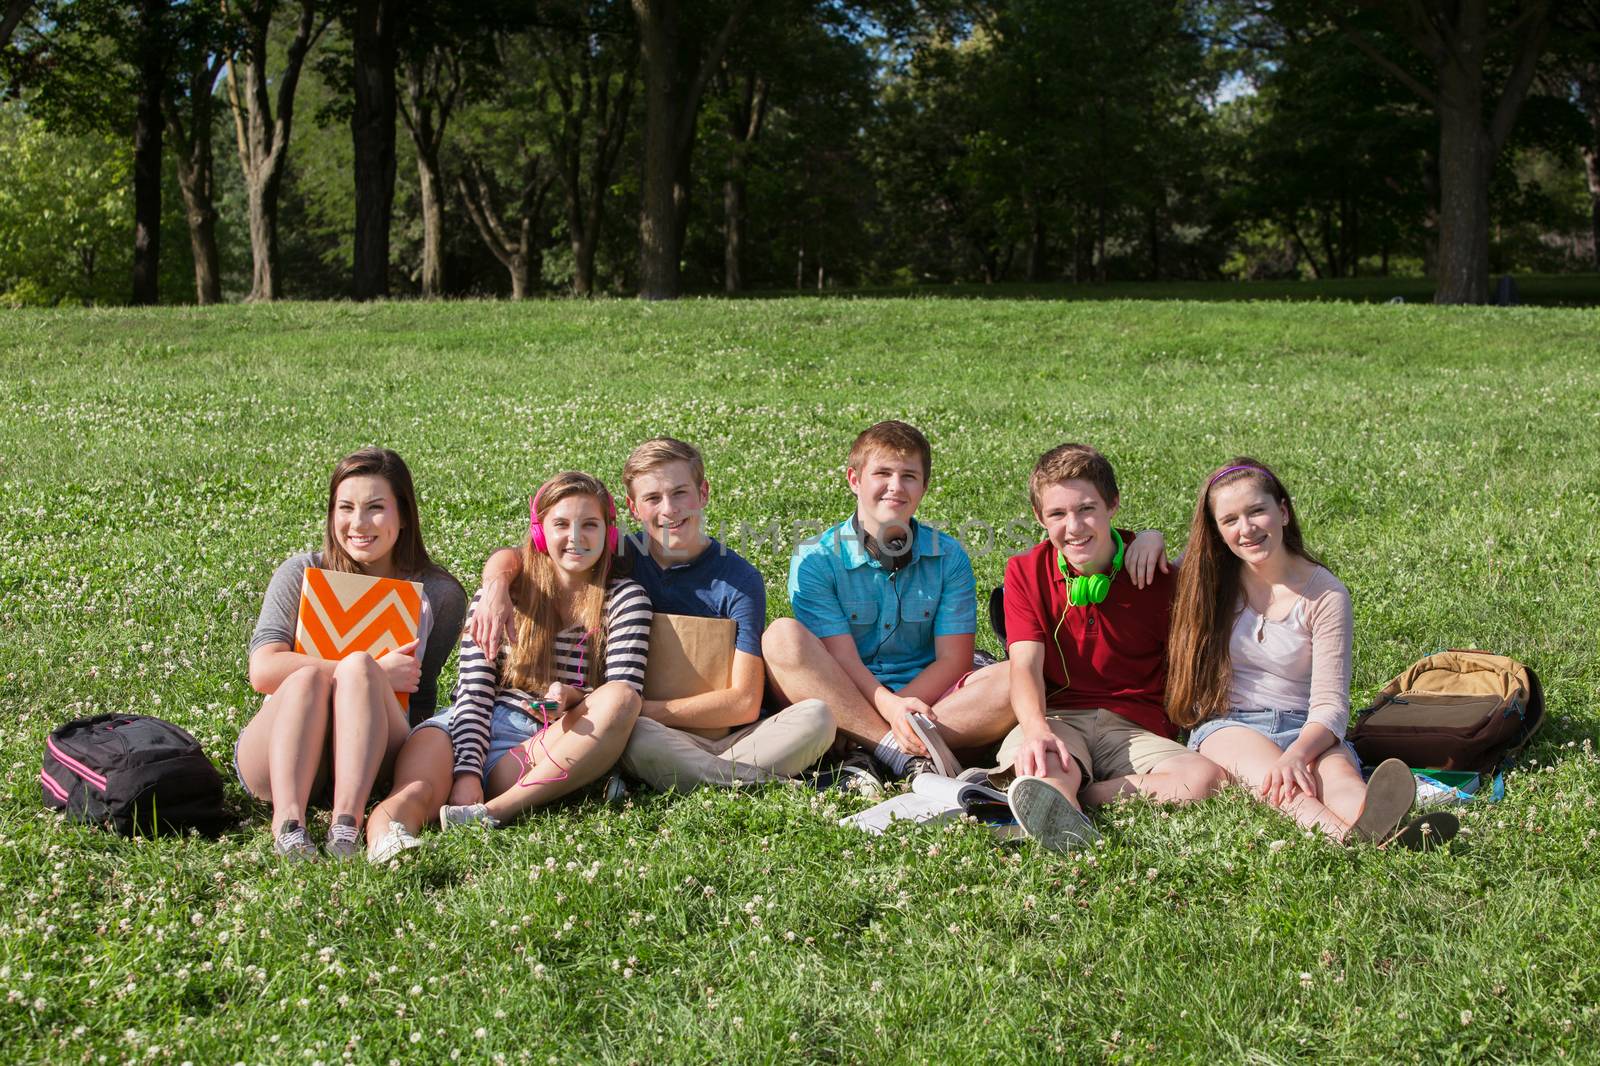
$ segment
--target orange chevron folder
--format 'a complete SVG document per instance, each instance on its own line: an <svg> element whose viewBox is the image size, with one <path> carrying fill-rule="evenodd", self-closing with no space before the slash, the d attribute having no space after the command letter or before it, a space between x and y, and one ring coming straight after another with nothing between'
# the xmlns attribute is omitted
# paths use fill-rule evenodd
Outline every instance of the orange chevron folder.
<svg viewBox="0 0 1600 1066"><path fill-rule="evenodd" d="M421 622L423 589L420 583L308 567L304 572L296 632L294 651L315 658L335 661L360 651L376 657L417 639ZM409 708L409 693L396 693L402 708Z"/></svg>

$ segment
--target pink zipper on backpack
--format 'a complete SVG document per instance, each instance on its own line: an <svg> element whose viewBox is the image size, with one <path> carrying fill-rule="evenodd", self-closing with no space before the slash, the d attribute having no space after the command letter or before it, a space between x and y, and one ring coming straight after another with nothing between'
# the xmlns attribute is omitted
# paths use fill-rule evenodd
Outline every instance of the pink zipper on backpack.
<svg viewBox="0 0 1600 1066"><path fill-rule="evenodd" d="M107 779L65 753L56 744L52 738L47 738L47 748L62 764L99 789L104 790L107 785Z"/></svg>
<svg viewBox="0 0 1600 1066"><path fill-rule="evenodd" d="M69 800L69 795L60 785L43 770L41 768L40 775L40 780L43 786L55 796L59 801L66 802Z"/></svg>

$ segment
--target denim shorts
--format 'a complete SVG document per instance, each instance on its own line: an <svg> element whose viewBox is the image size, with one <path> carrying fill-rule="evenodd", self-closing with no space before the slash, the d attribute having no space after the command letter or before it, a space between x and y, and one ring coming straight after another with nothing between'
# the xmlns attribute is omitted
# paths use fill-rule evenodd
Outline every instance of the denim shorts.
<svg viewBox="0 0 1600 1066"><path fill-rule="evenodd" d="M1202 742L1218 730L1234 726L1250 728L1267 737L1281 750L1286 750L1297 738L1307 722L1307 713L1259 709L1247 710L1233 709L1225 715L1207 720L1194 728L1189 737L1188 747L1197 752ZM1341 738L1339 745L1357 768L1361 768L1361 761L1354 748Z"/></svg>
<svg viewBox="0 0 1600 1066"><path fill-rule="evenodd" d="M482 776L486 789L490 774L500 760L527 741L539 734L545 727L540 720L509 704L497 703L493 709L489 744L482 767ZM426 720L413 729L413 734L424 728L437 728L449 735L455 711L452 707Z"/></svg>

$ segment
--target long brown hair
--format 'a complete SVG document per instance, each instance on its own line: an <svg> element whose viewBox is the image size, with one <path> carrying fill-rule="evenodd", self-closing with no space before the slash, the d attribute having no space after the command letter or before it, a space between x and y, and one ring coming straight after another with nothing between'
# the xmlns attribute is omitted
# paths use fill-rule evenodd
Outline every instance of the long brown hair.
<svg viewBox="0 0 1600 1066"><path fill-rule="evenodd" d="M395 452L386 448L366 447L339 459L330 478L323 545L320 564L322 568L348 573L365 573L363 567L349 555L338 542L334 530L334 516L338 488L344 480L359 476L377 476L386 479L396 499L401 525L396 542L389 556L394 573L401 575L419 575L433 566L422 539L416 494L411 474L403 459Z"/></svg>
<svg viewBox="0 0 1600 1066"><path fill-rule="evenodd" d="M555 563L547 554L534 546L531 530L523 544L520 572L510 588L511 599L518 616L515 642L511 649L505 672L506 684L539 695L556 679L554 667L555 640L562 627ZM553 476L536 491L533 509L540 523L555 505L570 496L587 495L597 500L607 529L602 538L600 558L592 568L574 606L578 622L587 633L583 657L586 685L593 688L601 677L605 649L604 614L605 590L613 563L609 532L615 525L615 507L607 488L598 478L570 470Z"/></svg>
<svg viewBox="0 0 1600 1066"><path fill-rule="evenodd" d="M1188 728L1227 712L1231 678L1229 647L1232 628L1238 612L1241 561L1224 542L1212 514L1211 501L1216 490L1248 480L1283 506L1287 515L1281 536L1285 549L1320 566L1320 561L1305 549L1292 498L1276 474L1254 458L1238 456L1207 474L1196 502L1179 572L1168 645L1168 670L1165 693L1167 718L1178 726Z"/></svg>

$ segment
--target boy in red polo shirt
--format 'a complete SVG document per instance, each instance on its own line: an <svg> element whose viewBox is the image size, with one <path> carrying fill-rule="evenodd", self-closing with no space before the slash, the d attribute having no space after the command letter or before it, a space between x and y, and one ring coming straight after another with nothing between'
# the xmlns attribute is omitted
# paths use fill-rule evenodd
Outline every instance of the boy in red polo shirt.
<svg viewBox="0 0 1600 1066"><path fill-rule="evenodd" d="M1175 579L1162 565L1140 589L1123 567L1125 549L1134 535L1111 525L1121 500L1112 466L1097 450L1082 444L1063 444L1041 456L1030 477L1030 501L1048 539L1008 561L1005 577L1005 621L1010 664L1010 698L1018 723L1001 744L998 773L1015 772L1009 791L1014 813L1026 832L1050 850L1067 851L1090 843L1099 836L1081 806L1102 804L1124 792L1139 792L1167 802L1188 802L1214 793L1225 779L1221 768L1177 742L1164 712L1167 637Z"/></svg>

